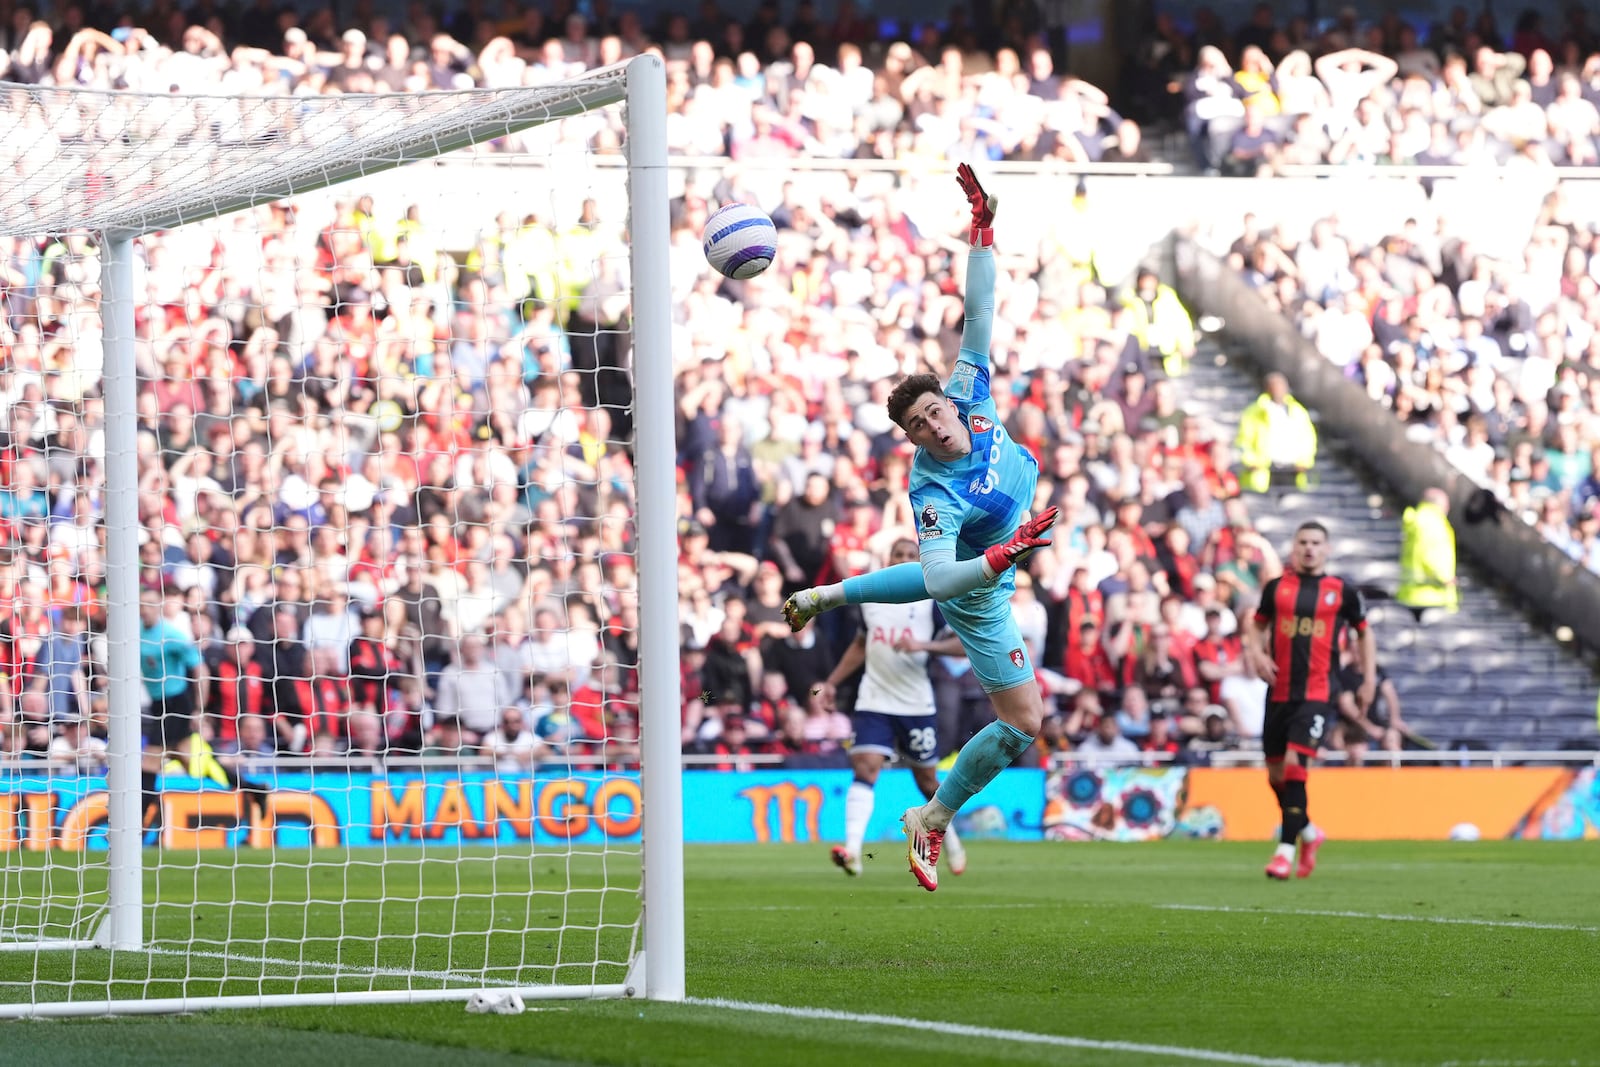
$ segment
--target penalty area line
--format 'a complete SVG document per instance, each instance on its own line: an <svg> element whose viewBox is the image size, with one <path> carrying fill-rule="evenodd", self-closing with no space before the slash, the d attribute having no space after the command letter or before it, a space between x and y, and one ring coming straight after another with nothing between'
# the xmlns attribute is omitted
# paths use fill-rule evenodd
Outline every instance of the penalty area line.
<svg viewBox="0 0 1600 1067"><path fill-rule="evenodd" d="M1133 1054L1257 1067L1349 1067L1343 1064L1278 1057L1270 1057L1208 1049L1125 1041L1094 1039L885 1015L738 1001L719 998L687 998L686 1003L707 1007L792 1018L851 1023L933 1033L955 1037L1100 1051L1125 1052Z"/></svg>
<svg viewBox="0 0 1600 1067"><path fill-rule="evenodd" d="M1166 903L1151 905L1156 909L1177 911L1229 913L1260 916L1281 915L1359 919L1376 921L1544 930L1596 933L1600 931L1600 927L1526 920L1497 920L1442 916L1430 916L1313 909L1254 908L1221 905L1206 905Z"/></svg>

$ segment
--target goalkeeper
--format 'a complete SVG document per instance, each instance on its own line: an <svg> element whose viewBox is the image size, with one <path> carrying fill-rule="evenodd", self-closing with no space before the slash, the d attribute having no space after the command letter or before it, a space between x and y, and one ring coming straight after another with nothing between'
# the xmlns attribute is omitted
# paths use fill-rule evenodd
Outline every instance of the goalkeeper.
<svg viewBox="0 0 1600 1067"><path fill-rule="evenodd" d="M784 605L785 620L795 632L820 613L850 603L907 603L932 598L961 640L975 673L992 700L998 717L963 746L950 773L927 804L908 809L902 817L912 874L927 891L937 889L937 864L945 832L958 809L1030 746L1042 723L1043 701L1026 646L1010 609L1015 564L1049 541L1044 536L1056 519L1054 506L1030 521L1025 511L1032 502L1039 469L1032 455L1004 433L990 392L988 364L994 302L993 218L998 201L984 192L969 165L960 165L957 178L972 208L963 333L958 359L947 384L930 374L913 375L897 385L887 399L888 414L917 447L908 489L918 531L921 563L904 563L830 585L798 591Z"/></svg>

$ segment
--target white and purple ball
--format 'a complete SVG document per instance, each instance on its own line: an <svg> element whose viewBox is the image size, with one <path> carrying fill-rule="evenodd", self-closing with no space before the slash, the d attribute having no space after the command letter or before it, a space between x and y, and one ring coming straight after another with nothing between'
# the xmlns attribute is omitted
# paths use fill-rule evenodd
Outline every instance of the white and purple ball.
<svg viewBox="0 0 1600 1067"><path fill-rule="evenodd" d="M720 208L707 219L703 235L703 250L707 260L715 270L727 277L740 280L752 278L766 270L775 257L777 233L773 221L760 209L751 204L731 203Z"/></svg>

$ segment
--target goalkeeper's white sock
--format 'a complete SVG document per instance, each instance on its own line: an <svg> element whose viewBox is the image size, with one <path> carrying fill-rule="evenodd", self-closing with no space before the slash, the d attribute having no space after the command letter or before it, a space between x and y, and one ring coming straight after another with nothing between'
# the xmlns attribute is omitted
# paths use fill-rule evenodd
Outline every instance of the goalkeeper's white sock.
<svg viewBox="0 0 1600 1067"><path fill-rule="evenodd" d="M924 823L928 828L942 831L947 829L952 821L957 810L940 801L937 795L928 800L921 810Z"/></svg>
<svg viewBox="0 0 1600 1067"><path fill-rule="evenodd" d="M843 582L828 585L815 587L814 591L818 596L821 607L825 610L832 610L844 606L847 602Z"/></svg>
<svg viewBox="0 0 1600 1067"><path fill-rule="evenodd" d="M858 779L850 783L845 800L845 848L853 856L860 856L866 832L874 807L874 787Z"/></svg>

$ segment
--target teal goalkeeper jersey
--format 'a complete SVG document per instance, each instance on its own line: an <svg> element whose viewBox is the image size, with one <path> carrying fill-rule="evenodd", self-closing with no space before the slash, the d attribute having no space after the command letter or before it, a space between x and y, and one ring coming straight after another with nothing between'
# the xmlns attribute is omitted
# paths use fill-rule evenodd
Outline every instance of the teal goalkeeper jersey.
<svg viewBox="0 0 1600 1067"><path fill-rule="evenodd" d="M916 451L909 482L909 492L923 557L953 549L956 560L974 559L990 546L1010 539L1031 506L1039 469L1033 455L1008 436L1000 424L990 390L987 354L993 310L994 268L992 255L974 253L969 259L965 304L967 311L958 361L944 391L971 433L972 452L952 463L942 463L920 449Z"/></svg>

